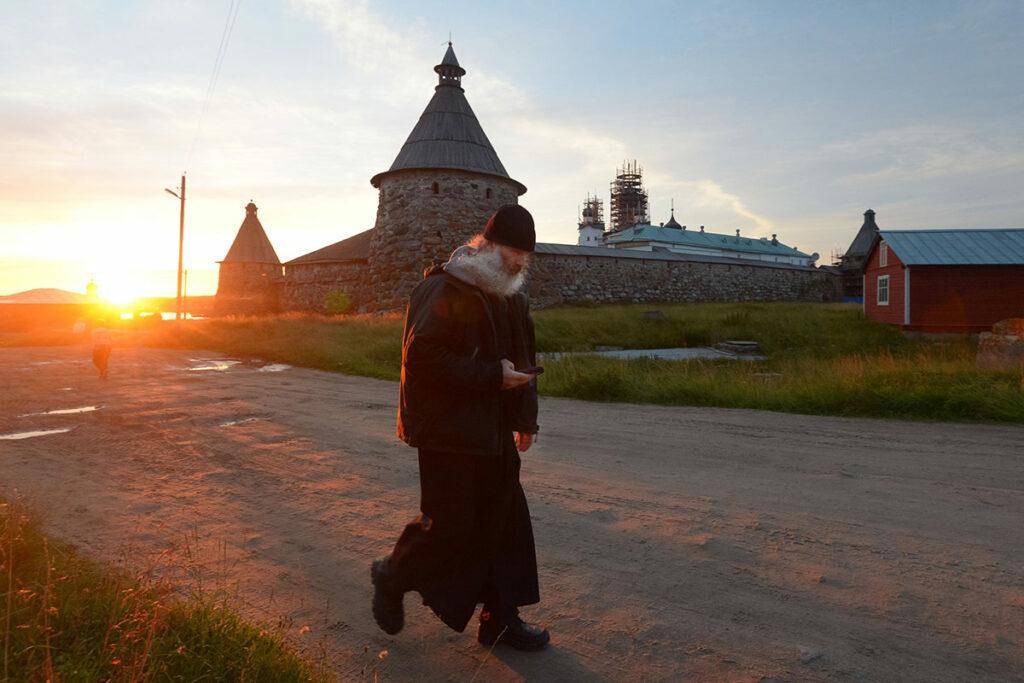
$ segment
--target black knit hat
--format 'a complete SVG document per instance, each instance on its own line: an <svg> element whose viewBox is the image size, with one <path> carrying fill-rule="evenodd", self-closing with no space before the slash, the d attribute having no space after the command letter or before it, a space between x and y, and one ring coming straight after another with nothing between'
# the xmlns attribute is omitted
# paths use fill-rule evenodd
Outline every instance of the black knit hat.
<svg viewBox="0 0 1024 683"><path fill-rule="evenodd" d="M530 213L524 208L516 204L508 204L499 208L489 220L483 234L486 239L495 243L530 252L534 251L536 240L534 221Z"/></svg>

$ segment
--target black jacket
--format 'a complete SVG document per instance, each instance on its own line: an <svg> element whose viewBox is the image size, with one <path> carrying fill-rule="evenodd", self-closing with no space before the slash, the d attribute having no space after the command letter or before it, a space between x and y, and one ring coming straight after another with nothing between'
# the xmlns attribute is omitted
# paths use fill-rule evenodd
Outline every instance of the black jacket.
<svg viewBox="0 0 1024 683"><path fill-rule="evenodd" d="M414 290L408 308L404 335L397 435L411 446L431 450L495 456L500 452L502 440L510 431L537 434L537 398L535 380L522 387L503 391L500 359L506 357L519 369L535 365L534 329L526 295L521 293L504 299L489 295L440 268L433 268ZM507 333L499 337L499 330Z"/></svg>

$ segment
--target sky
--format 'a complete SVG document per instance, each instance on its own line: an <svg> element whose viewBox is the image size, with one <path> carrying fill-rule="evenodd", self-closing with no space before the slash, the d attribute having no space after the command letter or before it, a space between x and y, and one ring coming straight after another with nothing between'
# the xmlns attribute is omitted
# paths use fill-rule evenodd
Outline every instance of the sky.
<svg viewBox="0 0 1024 683"><path fill-rule="evenodd" d="M642 167L653 223L668 221L672 206L679 223L719 233L770 236L828 262L849 245L870 207L882 229L1024 228L1024 2L990 1L739 0L447 2L392 0L38 0L4 3L0 11L0 295L46 286L82 292L91 277L105 298L175 295L180 203L169 194L187 173L184 258L189 294L215 293L218 261L227 253L251 199L282 262L372 228L378 201L370 177L388 169L432 94L449 37L463 69L465 94L509 175L529 188L519 201L534 213L540 242L576 244L579 207L589 192L606 202L617 169L633 159Z"/></svg>

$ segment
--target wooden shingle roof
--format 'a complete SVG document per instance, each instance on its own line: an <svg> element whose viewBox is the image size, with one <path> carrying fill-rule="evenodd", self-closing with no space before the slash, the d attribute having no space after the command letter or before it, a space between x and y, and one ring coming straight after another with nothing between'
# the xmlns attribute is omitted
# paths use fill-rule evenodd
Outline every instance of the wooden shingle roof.
<svg viewBox="0 0 1024 683"><path fill-rule="evenodd" d="M337 263L341 262L367 260L370 252L370 241L374 230L370 229L363 232L322 248L298 257L287 262L286 266L322 263Z"/></svg>
<svg viewBox="0 0 1024 683"><path fill-rule="evenodd" d="M388 171L372 176L371 185L379 188L381 179L391 173L412 169L455 169L491 175L512 180L518 187L519 195L526 192L525 186L510 178L483 130L467 100L461 85L461 76L466 72L459 64L450 43L442 62L433 68L440 76L434 94Z"/></svg>
<svg viewBox="0 0 1024 683"><path fill-rule="evenodd" d="M222 262L235 263L259 263L280 265L280 261L260 222L257 217L257 206L251 201L246 207L246 217L241 225L234 241Z"/></svg>
<svg viewBox="0 0 1024 683"><path fill-rule="evenodd" d="M849 259L866 257L873 245L876 236L879 230L875 221L875 212L869 208L864 214L864 223L851 243L843 257Z"/></svg>

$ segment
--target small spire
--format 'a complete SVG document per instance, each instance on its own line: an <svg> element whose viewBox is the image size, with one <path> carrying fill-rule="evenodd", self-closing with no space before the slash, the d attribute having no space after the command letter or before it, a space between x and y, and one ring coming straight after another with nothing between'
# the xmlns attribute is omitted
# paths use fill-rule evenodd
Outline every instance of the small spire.
<svg viewBox="0 0 1024 683"><path fill-rule="evenodd" d="M249 203L245 206L247 216L250 215L255 216L257 212L257 207L251 199Z"/></svg>
<svg viewBox="0 0 1024 683"><path fill-rule="evenodd" d="M451 41L449 40L446 52L440 64L435 66L434 70L439 76L438 87L445 86L453 86L461 88L461 77L467 72L459 64L454 52Z"/></svg>
<svg viewBox="0 0 1024 683"><path fill-rule="evenodd" d="M664 228L665 227L676 229L685 230L685 227L680 225L674 217L674 199L671 199L670 202L671 211L670 216L670 220L664 224Z"/></svg>

